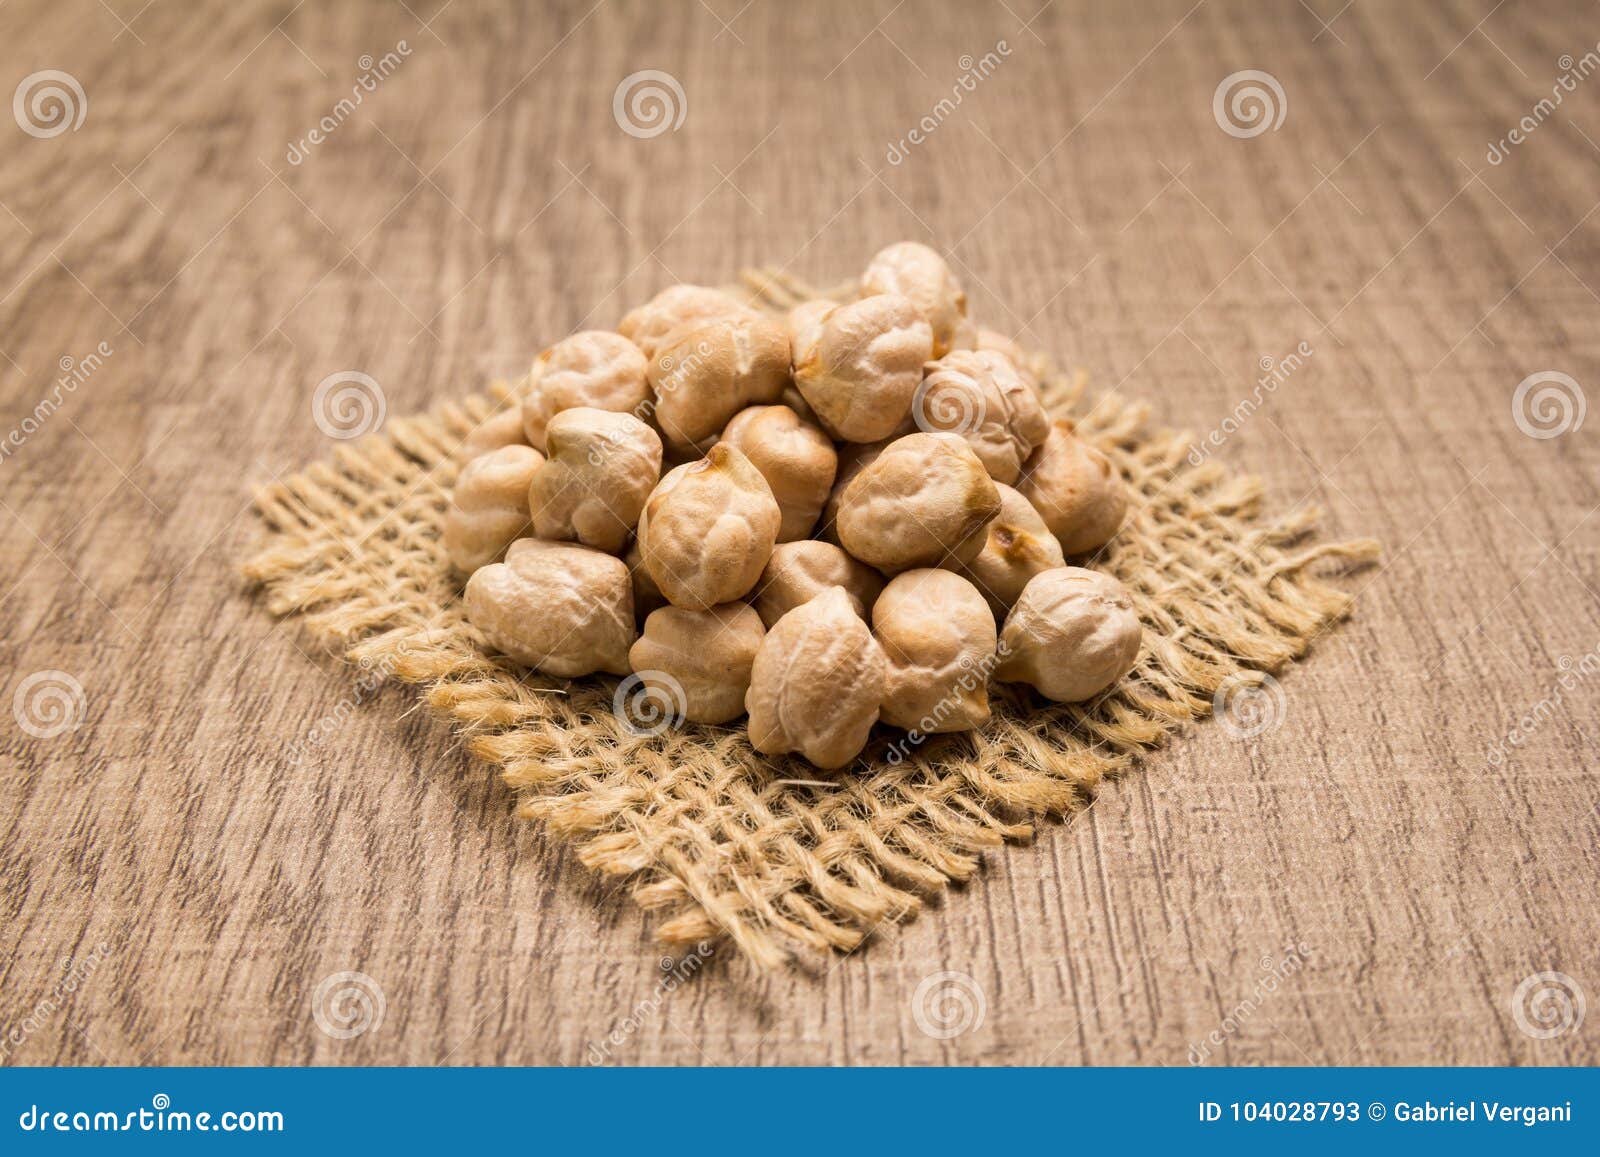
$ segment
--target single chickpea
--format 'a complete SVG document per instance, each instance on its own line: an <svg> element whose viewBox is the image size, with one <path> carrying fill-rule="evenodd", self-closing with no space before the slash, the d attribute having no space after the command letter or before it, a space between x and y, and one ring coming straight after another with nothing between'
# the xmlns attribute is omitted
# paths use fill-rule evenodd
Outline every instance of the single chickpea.
<svg viewBox="0 0 1600 1157"><path fill-rule="evenodd" d="M954 348L972 348L976 343L976 330L966 319L967 304L966 295L951 268L936 251L925 245L908 241L890 245L875 254L862 277L861 290L863 297L885 294L898 294L910 299L930 324L934 358L941 358Z"/></svg>
<svg viewBox="0 0 1600 1157"><path fill-rule="evenodd" d="M854 557L890 575L913 568L968 563L984 548L987 526L1001 510L999 494L980 461L964 441L955 435L917 433L895 440L850 482L839 502L837 528L841 545Z"/></svg>
<svg viewBox="0 0 1600 1157"><path fill-rule="evenodd" d="M1050 700L1071 703L1089 700L1132 671L1142 641L1142 627L1127 590L1110 575L1077 567L1063 567L1041 573L1029 581L1005 622L999 646L995 677L1000 681L1029 683Z"/></svg>
<svg viewBox="0 0 1600 1157"><path fill-rule="evenodd" d="M997 618L1003 619L1028 583L1037 573L1065 566L1065 559L1059 543L1030 502L1012 487L996 482L1001 502L1000 514L989 525L983 550L961 570L985 597Z"/></svg>
<svg viewBox="0 0 1600 1157"><path fill-rule="evenodd" d="M661 473L662 445L656 432L634 416L579 406L556 414L546 427L547 461L534 473L527 499L536 532L542 539L575 541L615 555L623 550Z"/></svg>
<svg viewBox="0 0 1600 1157"><path fill-rule="evenodd" d="M1024 465L1016 487L1035 507L1068 556L1094 551L1112 539L1123 523L1129 500L1121 478L1105 454L1075 436L1071 421L1059 420L1053 424L1049 434Z"/></svg>
<svg viewBox="0 0 1600 1157"><path fill-rule="evenodd" d="M633 670L645 687L657 691L661 702L682 704L684 720L697 723L724 724L742 715L754 660L766 631L756 611L742 603L728 603L701 611L668 606L654 611L647 617L643 633L628 653Z"/></svg>
<svg viewBox="0 0 1600 1157"><path fill-rule="evenodd" d="M649 496L637 532L642 560L658 587L675 606L702 610L742 598L755 585L771 554L781 521L781 512L768 484L742 451L718 443L704 459L680 466L667 473Z"/></svg>
<svg viewBox="0 0 1600 1157"><path fill-rule="evenodd" d="M749 407L736 414L722 432L721 441L744 452L768 483L783 515L777 541L786 542L809 536L832 489L838 457L833 444L820 427L804 422L786 405Z"/></svg>
<svg viewBox="0 0 1600 1157"><path fill-rule="evenodd" d="M444 523L443 543L453 569L466 575L498 560L513 541L532 530L527 503L528 485L544 461L543 455L525 445L511 443L474 458L461 469Z"/></svg>
<svg viewBox="0 0 1600 1157"><path fill-rule="evenodd" d="M749 406L776 403L790 380L788 336L779 322L759 316L716 320L701 326L678 330L661 344L649 367L648 377L655 394L655 420L670 448L679 453L696 452L708 446L737 412Z"/></svg>
<svg viewBox="0 0 1600 1157"><path fill-rule="evenodd" d="M834 308L817 323L817 332L803 358L794 363L794 383L831 436L848 442L873 442L889 436L909 417L913 398L933 345L928 323L908 299L897 295L881 295Z"/></svg>
<svg viewBox="0 0 1600 1157"><path fill-rule="evenodd" d="M883 722L923 734L969 730L985 724L990 714L987 691L989 668L998 641L993 615L982 596L967 579L944 569L916 569L901 574L887 584L872 611L873 635L884 654L886 675L880 717Z"/></svg>
<svg viewBox="0 0 1600 1157"><path fill-rule="evenodd" d="M810 539L780 543L775 547L752 596L752 604L768 629L789 611L833 587L844 589L855 612L865 619L883 588L884 580L878 572L851 557L841 548L831 543Z"/></svg>
<svg viewBox="0 0 1600 1157"><path fill-rule="evenodd" d="M467 461L507 445L527 445L520 405L513 405L494 414L476 425L462 441L454 455L463 461Z"/></svg>
<svg viewBox="0 0 1600 1157"><path fill-rule="evenodd" d="M690 284L678 284L663 290L648 302L627 313L619 324L618 331L630 339L641 349L648 360L654 360L663 342L676 331L701 325L725 318L758 316L756 311L724 291Z"/></svg>
<svg viewBox="0 0 1600 1157"><path fill-rule="evenodd" d="M535 539L518 539L507 552L505 562L482 567L469 578L465 592L466 616L492 647L515 660L558 677L573 678L601 671L619 675L629 673L628 652L636 634L631 586L626 566L616 557L584 547Z"/></svg>
<svg viewBox="0 0 1600 1157"><path fill-rule="evenodd" d="M997 483L1014 484L1031 452L1047 437L1051 425L1033 388L1024 380L1008 358L992 351L954 350L938 361L929 363L913 400L913 417L918 428L926 432L945 431L959 435L968 443Z"/></svg>
<svg viewBox="0 0 1600 1157"><path fill-rule="evenodd" d="M637 412L650 397L644 354L624 336L604 331L581 331L539 353L530 372L522 406L524 433L532 447L544 451L547 422L560 411L575 407L590 407L616 412Z"/></svg>
<svg viewBox="0 0 1600 1157"><path fill-rule="evenodd" d="M764 755L797 752L820 769L837 769L851 762L861 751L878 716L884 681L884 658L865 623L855 612L843 588L834 587L782 616L765 636L755 658L745 702L749 714L748 731L753 748Z"/></svg>

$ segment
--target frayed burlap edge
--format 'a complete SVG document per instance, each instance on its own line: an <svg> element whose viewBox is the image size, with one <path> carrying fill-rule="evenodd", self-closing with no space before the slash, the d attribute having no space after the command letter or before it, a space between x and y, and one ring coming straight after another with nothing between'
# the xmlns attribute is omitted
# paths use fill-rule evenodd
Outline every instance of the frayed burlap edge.
<svg viewBox="0 0 1600 1157"><path fill-rule="evenodd" d="M762 968L787 960L789 945L849 951L882 922L905 920L948 883L974 874L982 850L1031 836L1031 818L1079 809L1097 785L1184 722L1210 714L1219 687L1284 667L1350 608L1351 595L1311 575L1312 563L1361 566L1379 553L1373 540L1308 545L1320 514L1309 506L1263 523L1261 482L1189 460L1189 437L1146 427L1148 408L1108 394L1082 407L1082 381L1064 380L1039 363L1046 403L1111 456L1133 496L1127 526L1093 562L1128 585L1146 628L1136 671L1088 705L1049 705L1024 689L995 687L993 719L985 729L911 745L885 727L850 774L822 774L801 761L754 754L741 726L678 728L654 736L634 734L612 711L617 679L554 680L492 658L466 619L439 538L463 438L512 397L506 386L403 420L256 494L267 533L243 568L276 616L300 615L312 635L368 670L424 686L427 703L466 733L473 753L497 766L520 799L519 813L576 842L582 862L607 876L632 878L632 895L645 909L662 911L659 938L672 947L725 936ZM781 274L763 271L744 276L753 299L780 309L814 294Z"/></svg>

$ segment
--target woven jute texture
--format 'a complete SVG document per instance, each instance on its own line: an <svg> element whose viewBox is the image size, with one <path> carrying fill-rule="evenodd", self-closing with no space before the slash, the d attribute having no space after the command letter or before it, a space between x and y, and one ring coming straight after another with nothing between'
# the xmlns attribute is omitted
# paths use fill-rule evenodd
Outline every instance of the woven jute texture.
<svg viewBox="0 0 1600 1157"><path fill-rule="evenodd" d="M1311 572L1360 566L1378 555L1374 541L1311 544L1318 512L1305 506L1273 521L1261 520L1262 485L1208 460L1193 465L1186 435L1147 428L1148 407L1109 394L1087 402L1082 383L1058 376L1038 359L1046 404L1111 457L1133 496L1125 529L1091 562L1128 586L1145 627L1135 671L1093 703L1049 704L1025 688L993 687L993 718L981 732L935 737L917 746L884 727L848 774L820 773L800 760L755 754L741 727L682 726L647 735L612 710L618 679L553 680L494 657L468 622L441 543L441 528L467 434L515 398L505 385L402 420L256 495L267 533L244 566L274 615L300 615L312 635L363 668L425 687L426 702L465 731L472 752L496 766L519 797L519 814L576 843L583 864L628 880L638 903L661 914L659 937L671 947L727 936L759 967L779 966L796 947L849 951L880 924L906 919L950 882L974 875L983 850L1030 837L1034 820L1082 808L1096 787L1185 722L1206 716L1236 690L1271 711L1257 682L1295 659L1350 607L1351 595ZM815 292L772 271L744 275L752 301L785 309Z"/></svg>

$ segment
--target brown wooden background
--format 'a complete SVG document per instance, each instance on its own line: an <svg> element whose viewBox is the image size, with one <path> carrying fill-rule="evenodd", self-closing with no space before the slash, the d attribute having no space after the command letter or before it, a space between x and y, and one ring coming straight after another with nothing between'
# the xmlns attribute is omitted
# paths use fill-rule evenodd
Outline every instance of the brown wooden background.
<svg viewBox="0 0 1600 1157"><path fill-rule="evenodd" d="M1554 439L1526 437L1513 421L1512 392L1530 373L1562 371L1592 397L1600 380L1600 75L1582 78L1547 117L1533 109L1600 38L1592 4L1188 1L1108 5L1063 0L500 4L11 0L0 8L0 96L44 68L70 72L88 99L81 128L39 140L0 117L0 427L14 431L102 341L113 352L0 462L0 625L8 701L35 671L66 671L84 688L80 726L48 740L0 727L0 1019L7 1063L582 1063L609 1032L620 1063L1188 1063L1192 1047L1250 1001L1213 1063L1594 1063L1600 1056L1600 784L1594 746L1600 676L1558 678L1600 644L1600 415ZM1152 403L1166 423L1211 431L1253 390L1261 359L1315 351L1217 453L1268 480L1272 506L1326 505L1332 533L1384 539L1386 564L1362 576L1359 616L1286 677L1283 722L1252 741L1203 725L1034 844L992 856L981 878L853 956L760 978L723 952L654 1008L661 976L648 922L541 832L510 819L511 797L398 687L371 696L248 597L234 568L255 533L248 488L333 449L309 412L315 384L339 370L370 373L396 415L520 370L539 346L619 313L672 280L715 281L763 260L820 281L851 275L879 245L908 236L949 252L982 319ZM685 93L682 127L645 140L621 132L611 107L618 82L643 68L670 72ZM1218 82L1243 68L1272 73L1287 100L1282 126L1247 140L1225 134L1212 114ZM1510 1002L1526 976L1562 971L1592 1004L1582 1027L1544 1041L1519 1030ZM317 983L346 969L368 974L384 993L382 1024L351 1040L325 1035L311 1015ZM920 1032L911 1005L925 976L964 972L983 993L983 1023L947 1041ZM410 55L299 165L286 154L399 41ZM933 113L964 70L1004 40L1003 62L947 115ZM1300 943L1308 962L1265 995L1263 968ZM1496 767L1490 745L1545 701L1524 742ZM926 114L943 122L898 165L886 151ZM1485 151L1528 115L1537 127L1496 166ZM94 958L93 974L55 1001L62 974ZM310 737L312 758L293 768L283 752Z"/></svg>

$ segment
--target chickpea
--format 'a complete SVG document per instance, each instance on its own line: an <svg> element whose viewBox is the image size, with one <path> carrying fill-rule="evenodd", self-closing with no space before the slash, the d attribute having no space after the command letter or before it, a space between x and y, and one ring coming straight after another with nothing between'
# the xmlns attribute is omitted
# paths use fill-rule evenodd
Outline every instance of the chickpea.
<svg viewBox="0 0 1600 1157"><path fill-rule="evenodd" d="M875 255L862 277L861 290L863 297L885 294L897 294L909 298L930 324L934 358L941 358L954 348L972 348L976 343L976 331L966 319L967 303L965 293L950 267L936 251L923 244L906 241L887 246Z"/></svg>
<svg viewBox="0 0 1600 1157"><path fill-rule="evenodd" d="M838 464L835 481L821 515L815 532L817 537L838 546L837 517L840 500L850 481L879 456L893 439L886 439L875 443L844 443L837 446Z"/></svg>
<svg viewBox="0 0 1600 1157"><path fill-rule="evenodd" d="M784 615L765 635L752 667L750 685L745 697L750 741L757 751L766 754L797 752L820 769L835 769L847 765L862 751L878 714L884 686L884 658L866 625L855 612L843 588L834 587Z"/></svg>
<svg viewBox="0 0 1600 1157"><path fill-rule="evenodd" d="M939 361L929 363L912 405L916 427L927 432L947 431L963 437L997 483L1014 484L1031 452L1046 439L1051 425L1036 394L1006 356L990 351L954 350Z"/></svg>
<svg viewBox="0 0 1600 1157"><path fill-rule="evenodd" d="M474 458L460 470L444 525L443 542L453 569L466 575L499 559L512 542L532 529L527 504L528 483L544 462L543 455L527 446L512 443Z"/></svg>
<svg viewBox="0 0 1600 1157"><path fill-rule="evenodd" d="M787 542L809 536L831 491L839 459L832 442L819 427L802 421L792 409L779 405L746 408L735 415L722 432L721 441L744 452L769 485L782 513L778 542Z"/></svg>
<svg viewBox="0 0 1600 1157"><path fill-rule="evenodd" d="M838 307L823 316L803 358L795 362L794 382L824 427L836 438L852 442L873 442L887 437L909 418L912 400L932 348L931 332L926 321L906 297L884 294Z"/></svg>
<svg viewBox="0 0 1600 1157"><path fill-rule="evenodd" d="M952 434L916 433L896 440L853 478L839 501L837 528L841 544L850 554L889 575L919 567L939 566L952 558L959 565L971 561L984 547L987 526L1000 511L999 494L980 461L963 440Z"/></svg>
<svg viewBox="0 0 1600 1157"><path fill-rule="evenodd" d="M464 591L467 617L492 647L513 659L558 677L572 678L600 671L628 674L628 651L636 632L629 575L621 559L585 547L521 538L508 549L505 562L482 567L471 576Z"/></svg>
<svg viewBox="0 0 1600 1157"><path fill-rule="evenodd" d="M756 316L756 311L724 291L690 284L678 284L663 290L647 303L628 312L618 325L618 331L637 345L648 360L654 360L663 342L674 332L686 327L694 328L709 322L726 318Z"/></svg>
<svg viewBox="0 0 1600 1157"><path fill-rule="evenodd" d="M507 445L527 445L520 406L515 405L508 408L500 410L474 427L462 441L456 451L456 456L465 462Z"/></svg>
<svg viewBox="0 0 1600 1157"><path fill-rule="evenodd" d="M700 450L711 443L735 413L749 406L777 402L789 380L789 342L781 323L757 315L712 321L699 327L680 329L659 347L647 373L655 395L655 419L669 446L679 453Z"/></svg>
<svg viewBox="0 0 1600 1157"><path fill-rule="evenodd" d="M623 550L660 475L662 444L656 432L634 416L585 407L564 410L549 421L546 430L547 461L534 473L527 498L537 535L543 539L575 541L615 555Z"/></svg>
<svg viewBox="0 0 1600 1157"><path fill-rule="evenodd" d="M742 598L756 583L774 547L782 513L766 481L740 450L718 443L704 459L675 468L662 478L647 500L637 531L642 560L658 587L675 606L701 610Z"/></svg>
<svg viewBox="0 0 1600 1157"><path fill-rule="evenodd" d="M880 718L884 722L924 734L971 730L989 719L987 664L996 650L995 620L985 600L967 579L944 569L916 569L901 574L887 584L872 610L873 635L884 654L886 672Z"/></svg>
<svg viewBox="0 0 1600 1157"><path fill-rule="evenodd" d="M1037 393L1040 387L1038 376L1034 368L1034 359L1016 342L997 331L979 327L976 331L976 348L980 351L991 351L1002 355L1009 359L1025 382Z"/></svg>
<svg viewBox="0 0 1600 1157"><path fill-rule="evenodd" d="M1001 681L1030 683L1050 700L1071 703L1089 700L1132 671L1142 641L1142 626L1125 587L1107 574L1076 567L1062 567L1040 573L1030 580L1007 618L1002 631L995 677Z"/></svg>
<svg viewBox="0 0 1600 1157"><path fill-rule="evenodd" d="M983 550L962 569L986 599L997 618L1003 619L1034 575L1066 565L1059 543L1033 506L1016 489L996 482L1001 501L1000 513L989 525Z"/></svg>
<svg viewBox="0 0 1600 1157"><path fill-rule="evenodd" d="M785 327L790 339L793 363L798 365L808 357L821 335L822 321L839 306L837 302L824 298L804 302L792 309L785 315Z"/></svg>
<svg viewBox="0 0 1600 1157"><path fill-rule="evenodd" d="M616 412L635 412L649 400L645 355L624 336L604 331L581 331L542 351L533 363L522 405L524 430L529 444L543 451L547 423L557 412L574 407L590 407Z"/></svg>
<svg viewBox="0 0 1600 1157"><path fill-rule="evenodd" d="M653 611L669 604L643 563L637 535L622 558L629 570L632 586L636 617L642 622Z"/></svg>
<svg viewBox="0 0 1600 1157"><path fill-rule="evenodd" d="M1095 550L1111 540L1121 526L1126 513L1128 499L1122 480L1105 454L1074 436L1072 422L1058 419L1047 437L1026 462L1016 487L1034 506L1069 557Z"/></svg>
<svg viewBox="0 0 1600 1157"><path fill-rule="evenodd" d="M769 630L784 614L836 585L844 589L856 613L865 619L885 584L878 572L854 559L836 545L818 540L799 540L776 545L757 585L751 602Z"/></svg>
<svg viewBox="0 0 1600 1157"><path fill-rule="evenodd" d="M642 636L632 646L629 656L632 668L646 687L664 690L663 701L673 702L680 692L684 718L691 723L723 724L742 715L753 662L766 631L756 611L742 603L728 603L702 611L671 607L660 608L648 615Z"/></svg>

